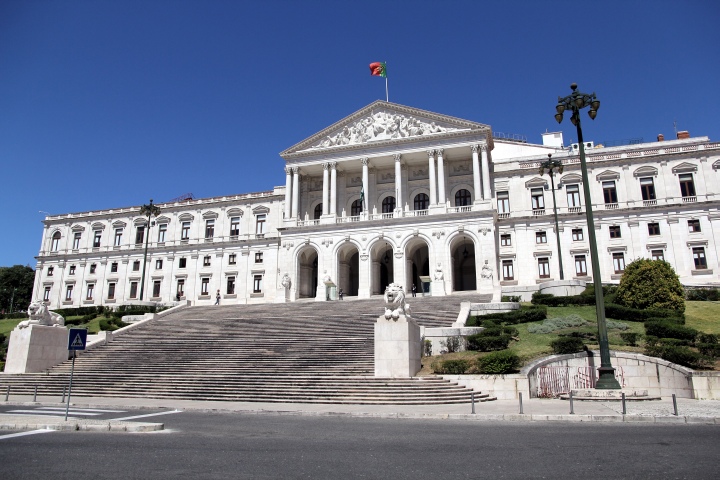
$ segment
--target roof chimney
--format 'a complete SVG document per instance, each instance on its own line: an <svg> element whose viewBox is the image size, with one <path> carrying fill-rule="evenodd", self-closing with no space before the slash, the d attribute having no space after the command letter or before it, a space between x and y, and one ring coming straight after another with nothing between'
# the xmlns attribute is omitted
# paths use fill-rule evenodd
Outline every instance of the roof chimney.
<svg viewBox="0 0 720 480"><path fill-rule="evenodd" d="M664 141L664 135L662 134L658 134L657 139L658 142L660 142Z"/></svg>
<svg viewBox="0 0 720 480"><path fill-rule="evenodd" d="M677 139L689 139L690 137L690 135L688 131L678 131L677 134Z"/></svg>

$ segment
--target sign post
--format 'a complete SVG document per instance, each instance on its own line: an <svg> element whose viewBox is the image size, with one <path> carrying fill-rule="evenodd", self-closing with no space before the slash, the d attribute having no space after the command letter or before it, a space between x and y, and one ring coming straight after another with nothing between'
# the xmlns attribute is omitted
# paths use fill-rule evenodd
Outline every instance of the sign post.
<svg viewBox="0 0 720 480"><path fill-rule="evenodd" d="M67 421L69 409L71 394L75 359L77 350L85 350L87 338L87 329L76 329L70 328L68 336L68 350L73 352L71 372L69 383L65 417L65 421Z"/></svg>

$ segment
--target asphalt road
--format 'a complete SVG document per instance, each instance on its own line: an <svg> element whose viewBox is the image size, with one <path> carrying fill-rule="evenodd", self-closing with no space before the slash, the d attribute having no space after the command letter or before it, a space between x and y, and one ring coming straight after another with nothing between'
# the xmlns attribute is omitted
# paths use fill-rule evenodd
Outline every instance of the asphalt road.
<svg viewBox="0 0 720 480"><path fill-rule="evenodd" d="M720 428L706 425L676 425L476 422L443 420L372 419L342 417L325 417L182 412L158 417L168 429L163 432L136 434L130 433L50 432L0 440L0 476L4 479L166 479L174 478L211 479L333 479L358 478L369 479L556 478L560 477L638 479L716 479Z"/></svg>

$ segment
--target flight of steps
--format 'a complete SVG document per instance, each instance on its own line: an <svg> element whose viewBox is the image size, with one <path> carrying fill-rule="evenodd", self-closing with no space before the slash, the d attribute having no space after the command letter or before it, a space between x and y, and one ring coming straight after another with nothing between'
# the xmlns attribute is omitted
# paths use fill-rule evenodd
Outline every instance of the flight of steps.
<svg viewBox="0 0 720 480"><path fill-rule="evenodd" d="M370 404L433 404L466 403L470 401L471 390L437 377L421 377L405 379L377 378L373 376L373 325L384 308L380 297L367 300L351 300L328 302L299 302L280 304L189 307L158 319L121 336L108 345L84 353L76 359L73 383L73 396L166 398L194 400ZM61 395L69 377L71 362L67 361L44 374L0 375L0 388L10 384L13 394L31 394L36 384L40 395ZM409 298L414 318L422 326L448 326L455 320L462 301L483 301L481 297L454 296L439 298ZM476 402L493 399L475 392Z"/></svg>

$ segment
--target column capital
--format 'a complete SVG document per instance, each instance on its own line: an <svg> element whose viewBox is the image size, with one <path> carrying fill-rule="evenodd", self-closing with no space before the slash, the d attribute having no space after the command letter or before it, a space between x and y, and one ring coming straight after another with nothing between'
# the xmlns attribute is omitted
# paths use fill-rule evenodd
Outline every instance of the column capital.
<svg viewBox="0 0 720 480"><path fill-rule="evenodd" d="M321 164L324 170L329 170L330 164L330 162L324 162Z"/></svg>
<svg viewBox="0 0 720 480"><path fill-rule="evenodd" d="M441 149L436 149L436 152L438 156L442 156L444 151L444 149L440 148Z"/></svg>
<svg viewBox="0 0 720 480"><path fill-rule="evenodd" d="M296 175L298 175L300 170L299 167L291 167L292 172Z"/></svg>
<svg viewBox="0 0 720 480"><path fill-rule="evenodd" d="M471 148L472 153L477 153L480 147L479 145L472 145Z"/></svg>
<svg viewBox="0 0 720 480"><path fill-rule="evenodd" d="M293 167L290 167L286 166L285 168L285 172L288 176L289 175L292 173L293 169Z"/></svg>
<svg viewBox="0 0 720 480"><path fill-rule="evenodd" d="M482 144L481 147L482 152L485 152L486 153L488 148L487 144Z"/></svg>
<svg viewBox="0 0 720 480"><path fill-rule="evenodd" d="M334 170L335 168L336 170L337 162L333 161L334 162L328 162L329 167Z"/></svg>
<svg viewBox="0 0 720 480"><path fill-rule="evenodd" d="M362 165L367 166L369 166L370 159L367 157L362 157L361 159Z"/></svg>
<svg viewBox="0 0 720 480"><path fill-rule="evenodd" d="M434 159L435 152L436 151L431 149L426 151L427 154L429 159Z"/></svg>
<svg viewBox="0 0 720 480"><path fill-rule="evenodd" d="M395 161L396 162L400 162L402 157L402 155L400 154L394 154L393 157Z"/></svg>

